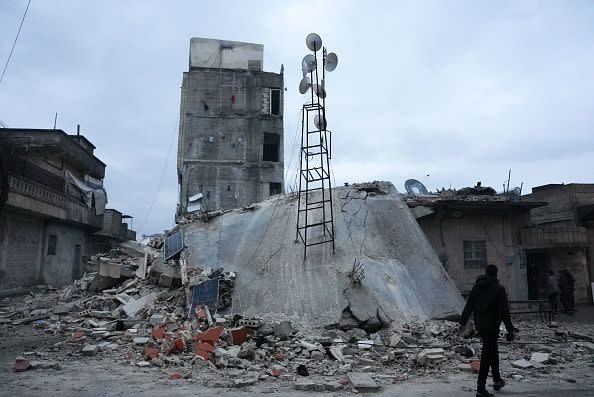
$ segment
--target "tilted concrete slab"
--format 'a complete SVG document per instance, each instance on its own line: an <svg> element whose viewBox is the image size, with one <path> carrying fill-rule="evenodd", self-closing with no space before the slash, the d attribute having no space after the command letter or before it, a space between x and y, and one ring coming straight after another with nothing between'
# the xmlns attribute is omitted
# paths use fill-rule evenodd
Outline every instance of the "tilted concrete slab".
<svg viewBox="0 0 594 397"><path fill-rule="evenodd" d="M235 270L237 275L231 311L247 315L260 316L278 314L321 325L337 323L347 306L359 321L380 321L405 320L413 317L428 318L440 318L460 313L464 303L463 299L407 207L392 184L383 181L380 185L383 194L368 192L353 186L333 189L333 206L335 226L336 251L333 255L331 243L307 248L307 259L303 261L303 244L296 241L297 196L280 196L258 204L254 210L235 210L212 219L208 222L196 221L182 226L186 248L184 255L188 267L213 268L223 267L226 271ZM356 260L362 261L365 276L359 284L353 284L347 275L351 271Z"/></svg>

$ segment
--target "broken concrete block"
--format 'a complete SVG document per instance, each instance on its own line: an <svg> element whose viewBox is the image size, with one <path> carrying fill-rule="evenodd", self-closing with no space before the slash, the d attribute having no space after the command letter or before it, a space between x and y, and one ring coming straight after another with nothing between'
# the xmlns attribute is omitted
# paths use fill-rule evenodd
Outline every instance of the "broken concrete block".
<svg viewBox="0 0 594 397"><path fill-rule="evenodd" d="M93 356L97 354L100 350L99 346L97 345L92 345L88 344L90 345L85 345L82 350L82 354L88 356Z"/></svg>
<svg viewBox="0 0 594 397"><path fill-rule="evenodd" d="M404 343L402 339L398 334L394 333L390 338L389 346L392 347L405 347L406 344Z"/></svg>
<svg viewBox="0 0 594 397"><path fill-rule="evenodd" d="M127 316L132 317L140 310L153 304L157 298L159 294L158 292L154 292L149 294L138 299L131 299L123 305L123 309Z"/></svg>
<svg viewBox="0 0 594 397"><path fill-rule="evenodd" d="M517 360L511 363L512 366L516 368L525 369L532 368L533 366L534 365L530 362L524 359L519 359L521 360Z"/></svg>
<svg viewBox="0 0 594 397"><path fill-rule="evenodd" d="M254 343L244 343L241 347L241 348L237 356L239 358L250 360L253 360L255 356L256 344Z"/></svg>
<svg viewBox="0 0 594 397"><path fill-rule="evenodd" d="M291 322L289 321L283 321L273 327L273 332L274 336L279 338L280 339L284 339L289 338L292 334L292 329Z"/></svg>
<svg viewBox="0 0 594 397"><path fill-rule="evenodd" d="M531 355L531 357L530 361L532 362L536 362L541 364L545 364L549 362L550 357L549 353L540 352L536 352Z"/></svg>
<svg viewBox="0 0 594 397"><path fill-rule="evenodd" d="M446 359L445 352L443 348L434 348L430 349L425 349L418 353L416 360L417 364L423 366L431 366L435 364L443 361Z"/></svg>
<svg viewBox="0 0 594 397"><path fill-rule="evenodd" d="M150 319L149 321L149 325L154 326L165 322L167 317L165 315L159 314L153 314Z"/></svg>
<svg viewBox="0 0 594 397"><path fill-rule="evenodd" d="M360 372L348 372L347 375L347 379L350 384L359 392L378 392L379 388L378 384L373 380L369 374Z"/></svg>
<svg viewBox="0 0 594 397"><path fill-rule="evenodd" d="M344 363L344 356L342 352L342 348L338 347L330 347L329 351L332 356L333 357L338 361L342 363L343 361Z"/></svg>
<svg viewBox="0 0 594 397"><path fill-rule="evenodd" d="M139 361L141 362L137 362L136 365L140 367L149 367L151 364L149 362L145 361Z"/></svg>
<svg viewBox="0 0 594 397"><path fill-rule="evenodd" d="M310 379L302 378L300 378L295 381L294 386L295 390L306 391L324 391L324 386L323 384L319 384Z"/></svg>
<svg viewBox="0 0 594 397"><path fill-rule="evenodd" d="M148 337L137 337L133 338L133 343L136 345L143 345L149 342L150 338Z"/></svg>

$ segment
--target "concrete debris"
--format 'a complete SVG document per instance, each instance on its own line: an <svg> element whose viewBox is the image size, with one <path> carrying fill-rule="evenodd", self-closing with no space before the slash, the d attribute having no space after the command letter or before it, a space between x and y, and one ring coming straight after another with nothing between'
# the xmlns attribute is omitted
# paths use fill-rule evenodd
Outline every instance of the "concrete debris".
<svg viewBox="0 0 594 397"><path fill-rule="evenodd" d="M513 367L521 369L526 369L531 368L534 366L533 363L525 359L521 359L513 362L511 364Z"/></svg>
<svg viewBox="0 0 594 397"><path fill-rule="evenodd" d="M359 392L375 392L379 391L379 385L373 380L369 374L360 372L348 372L347 377L348 381L352 386L355 389Z"/></svg>
<svg viewBox="0 0 594 397"><path fill-rule="evenodd" d="M536 352L531 355L531 357L530 361L534 363L535 362L542 364L545 364L549 362L549 359L550 353Z"/></svg>
<svg viewBox="0 0 594 397"><path fill-rule="evenodd" d="M56 337L60 340L46 351L15 352L14 372L36 369L60 369L60 360L102 361L114 365L143 367L143 371L181 381L188 378L198 378L213 386L246 388L262 383L281 385L301 391L327 391L352 390L358 392L376 392L384 385L408 379L447 374L467 376L459 372L475 372L479 369L480 338L461 338L455 321L421 319L389 322L380 327L363 324L347 309L335 324L313 327L308 319L254 311L244 318L225 302L209 302L193 311L189 284L179 287L162 286L151 268L146 278L124 278L112 287L97 292L87 287L99 274L92 272L65 288L39 288L24 296L0 301L0 334L23 334L30 328ZM512 377L525 380L557 373L571 365L590 368L594 345L589 339L592 330L562 323L551 329L537 321L514 321L521 331L516 342L500 344L501 368ZM234 296L236 272L194 268L189 277L199 283L209 280L226 280L226 297ZM130 266L131 258L121 253L100 255L123 260L122 269ZM566 379L581 379L573 374ZM212 316L209 322L206 307ZM149 268L156 262L152 258ZM527 341L543 341L536 344Z"/></svg>
<svg viewBox="0 0 594 397"><path fill-rule="evenodd" d="M82 354L88 356L93 356L97 354L100 350L100 347L97 345L93 345L89 344L84 346L83 345Z"/></svg>
<svg viewBox="0 0 594 397"><path fill-rule="evenodd" d="M433 366L436 364L446 360L447 357L444 355L445 351L443 348L435 348L431 349L427 349L423 350L417 355L416 360L417 364L423 366Z"/></svg>

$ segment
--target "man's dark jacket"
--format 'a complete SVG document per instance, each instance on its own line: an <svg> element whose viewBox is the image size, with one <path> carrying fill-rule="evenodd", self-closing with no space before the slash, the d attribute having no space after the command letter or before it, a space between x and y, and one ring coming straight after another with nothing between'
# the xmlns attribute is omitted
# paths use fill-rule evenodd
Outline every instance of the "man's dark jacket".
<svg viewBox="0 0 594 397"><path fill-rule="evenodd" d="M475 327L481 336L498 335L500 324L504 323L508 332L512 332L514 328L512 324L510 314L506 291L504 287L500 285L497 278L482 275L478 278L469 296L461 317L460 324L465 325L468 321L472 312L474 316Z"/></svg>

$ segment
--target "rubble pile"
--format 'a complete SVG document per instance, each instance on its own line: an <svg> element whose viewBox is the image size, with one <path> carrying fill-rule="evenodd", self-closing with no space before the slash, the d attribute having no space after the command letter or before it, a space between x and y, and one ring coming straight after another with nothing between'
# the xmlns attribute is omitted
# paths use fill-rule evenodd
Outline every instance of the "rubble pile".
<svg viewBox="0 0 594 397"><path fill-rule="evenodd" d="M26 352L15 358L14 371L26 371L35 369L60 370L60 360L116 360L117 365L152 368L171 379L198 378L213 387L238 388L271 382L294 389L320 391L349 390L361 392L377 391L383 385L428 376L440 378L453 373L478 371L479 338L465 339L460 335L457 323L451 321L425 320L395 323L374 333L341 323L340 328L312 328L306 323L294 323L280 318L276 321L225 314L225 302L218 303L210 308L206 305L187 303L184 288L164 288L150 279L132 278L117 287L93 293L86 290L95 275L89 275L62 289L40 288L19 299L4 299L0 304L0 329L5 333L31 326L64 338L49 349ZM518 321L519 337L517 342L500 344L501 368L506 376L528 382L553 375L568 382L576 381L564 372L570 365L592 366L594 352L593 329L570 325L546 324L531 321ZM222 291L218 298L230 297L235 273L208 269L191 274L191 283L197 286L209 280L219 280Z"/></svg>

